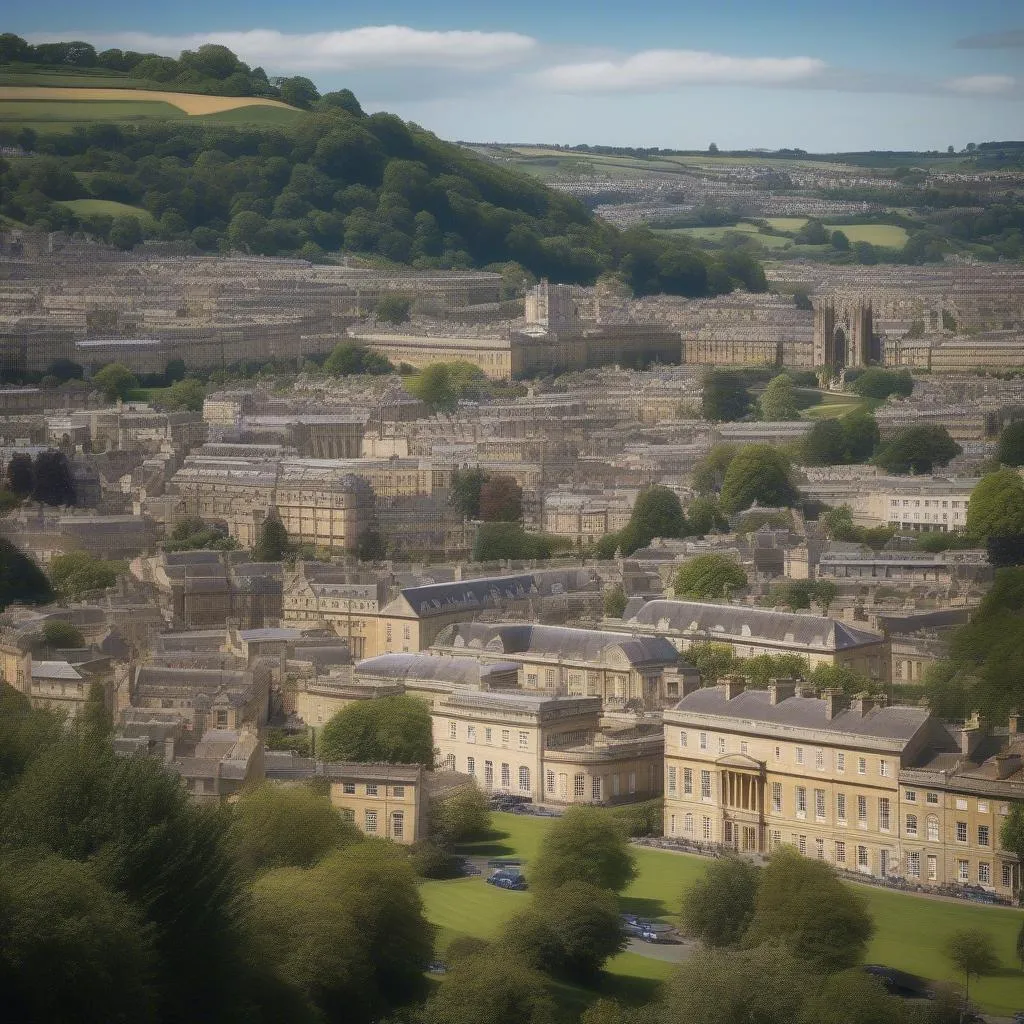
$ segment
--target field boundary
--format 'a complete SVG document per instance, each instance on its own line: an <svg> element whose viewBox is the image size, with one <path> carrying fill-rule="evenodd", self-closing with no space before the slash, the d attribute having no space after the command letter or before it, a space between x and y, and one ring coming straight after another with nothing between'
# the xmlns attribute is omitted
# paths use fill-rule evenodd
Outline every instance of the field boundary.
<svg viewBox="0 0 1024 1024"><path fill-rule="evenodd" d="M24 101L76 102L99 101L162 102L176 107L190 116L220 113L250 106L264 106L287 110L297 109L281 101L262 97L230 97L154 90L60 86L0 86L0 103Z"/></svg>

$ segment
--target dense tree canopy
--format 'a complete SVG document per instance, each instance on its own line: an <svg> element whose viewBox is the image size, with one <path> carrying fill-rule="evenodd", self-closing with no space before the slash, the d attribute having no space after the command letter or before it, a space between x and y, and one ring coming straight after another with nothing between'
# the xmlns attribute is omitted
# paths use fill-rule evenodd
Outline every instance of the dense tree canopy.
<svg viewBox="0 0 1024 1024"><path fill-rule="evenodd" d="M908 396L912 393L914 385L913 378L909 370L889 370L879 367L870 367L853 380L850 388L857 394L866 398L885 399L893 395Z"/></svg>
<svg viewBox="0 0 1024 1024"><path fill-rule="evenodd" d="M700 939L707 947L735 946L740 943L752 919L757 891L759 869L748 861L737 857L725 857L711 863L703 875L686 890L683 897L681 919L683 929L688 935Z"/></svg>
<svg viewBox="0 0 1024 1024"><path fill-rule="evenodd" d="M784 421L800 419L793 379L787 374L780 374L771 380L759 400L759 406L761 419L772 421Z"/></svg>
<svg viewBox="0 0 1024 1024"><path fill-rule="evenodd" d="M678 569L673 582L675 596L696 600L707 600L720 598L747 586L747 576L741 566L731 556L714 553L707 553L693 558L686 562Z"/></svg>
<svg viewBox="0 0 1024 1024"><path fill-rule="evenodd" d="M49 572L53 585L62 596L69 599L76 599L88 593L112 587L126 568L125 562L102 559L83 551L74 551L67 554L54 557L50 563Z"/></svg>
<svg viewBox="0 0 1024 1024"><path fill-rule="evenodd" d="M127 399L129 392L134 389L139 387L139 382L136 376L125 366L119 363L111 363L101 369L94 374L92 379L94 383L108 402Z"/></svg>
<svg viewBox="0 0 1024 1024"><path fill-rule="evenodd" d="M702 414L705 419L712 421L731 421L740 419L749 411L752 400L743 375L739 371L716 370L707 370L702 379Z"/></svg>
<svg viewBox="0 0 1024 1024"><path fill-rule="evenodd" d="M1019 473L1012 469L1006 469L986 475L973 490L968 505L966 529L975 538L982 540L992 537L1003 537L1024 534L1024 482Z"/></svg>
<svg viewBox="0 0 1024 1024"><path fill-rule="evenodd" d="M962 452L962 448L951 438L946 427L933 425L904 427L897 435L879 450L874 461L888 472L898 474L912 473L917 474L930 474L934 468L944 466Z"/></svg>
<svg viewBox="0 0 1024 1024"><path fill-rule="evenodd" d="M602 889L619 892L636 876L636 866L624 832L602 809L586 806L571 807L547 829L543 837L538 855L529 871L530 881L536 888L546 890L556 889L568 882L583 881Z"/></svg>
<svg viewBox="0 0 1024 1024"><path fill-rule="evenodd" d="M34 561L27 555L5 538L0 537L0 612L14 602L22 602L28 604L42 604L52 600L54 596L53 588L50 581Z"/></svg>
<svg viewBox="0 0 1024 1024"><path fill-rule="evenodd" d="M451 411L456 408L460 399L478 394L485 380L483 372L476 366L464 360L457 360L449 362L433 362L424 367L422 371L406 380L405 385L408 391L435 411Z"/></svg>
<svg viewBox="0 0 1024 1024"><path fill-rule="evenodd" d="M480 498L482 487L488 476L484 471L478 468L466 468L453 471L450 492L450 502L464 517L471 519L480 519Z"/></svg>
<svg viewBox="0 0 1024 1024"><path fill-rule="evenodd" d="M768 507L790 506L796 501L798 494L789 477L790 466L787 457L777 448L770 445L750 445L741 449L731 461L725 475L720 498L722 508L725 513L731 514L748 509L755 503Z"/></svg>
<svg viewBox="0 0 1024 1024"><path fill-rule="evenodd" d="M85 642L82 632L72 623L58 619L54 619L44 623L41 634L43 640L49 647L60 648L75 648L82 647Z"/></svg>
<svg viewBox="0 0 1024 1024"><path fill-rule="evenodd" d="M722 443L715 446L701 459L696 463L692 476L692 484L694 489L698 494L705 495L717 494L722 488L728 467L739 450L734 444Z"/></svg>
<svg viewBox="0 0 1024 1024"><path fill-rule="evenodd" d="M1003 466L1018 467L1024 465L1024 420L1017 420L1005 426L1000 435L996 457Z"/></svg>
<svg viewBox="0 0 1024 1024"><path fill-rule="evenodd" d="M801 444L801 459L807 465L834 465L863 462L871 458L879 443L879 432L877 422L873 416L865 412L857 412L841 418L823 418L816 421Z"/></svg>
<svg viewBox="0 0 1024 1024"><path fill-rule="evenodd" d="M32 498L36 501L53 506L65 506L74 505L76 501L76 490L69 463L65 455L59 451L52 450L38 453L33 464L33 485Z"/></svg>
<svg viewBox="0 0 1024 1024"><path fill-rule="evenodd" d="M324 371L334 376L346 376L356 374L368 374L379 375L393 372L394 368L387 358L368 348L351 342L344 342L337 345L326 359L323 366Z"/></svg>
<svg viewBox="0 0 1024 1024"><path fill-rule="evenodd" d="M290 548L287 531L276 512L267 516L262 525L257 542L253 549L253 560L257 562L279 562L283 560Z"/></svg>
<svg viewBox="0 0 1024 1024"><path fill-rule="evenodd" d="M355 701L335 714L324 727L318 745L318 755L325 761L381 762L423 765L429 769L434 767L434 752L431 718L427 704L418 698L404 695L396 695L366 700Z"/></svg>
<svg viewBox="0 0 1024 1024"><path fill-rule="evenodd" d="M519 522L523 517L523 491L513 476L500 474L488 478L481 486L479 500L479 518L486 522Z"/></svg>

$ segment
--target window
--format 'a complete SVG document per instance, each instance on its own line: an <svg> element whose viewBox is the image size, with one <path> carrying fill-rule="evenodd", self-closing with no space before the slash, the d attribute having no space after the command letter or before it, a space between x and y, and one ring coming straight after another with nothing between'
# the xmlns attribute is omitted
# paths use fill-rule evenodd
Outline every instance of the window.
<svg viewBox="0 0 1024 1024"><path fill-rule="evenodd" d="M846 822L846 794L842 793L838 793L836 799L836 803L837 819L841 822Z"/></svg>
<svg viewBox="0 0 1024 1024"><path fill-rule="evenodd" d="M815 789L815 816L817 821L823 821L826 816L826 794L824 789Z"/></svg>
<svg viewBox="0 0 1024 1024"><path fill-rule="evenodd" d="M475 776L475 758L470 756L466 759L467 769L467 774L471 776Z"/></svg>
<svg viewBox="0 0 1024 1024"><path fill-rule="evenodd" d="M961 883L965 883L969 881L969 861L964 859L957 860L958 870L958 879Z"/></svg>
<svg viewBox="0 0 1024 1024"><path fill-rule="evenodd" d="M545 774L545 789L547 793L554 794L555 790L555 773L548 769Z"/></svg>
<svg viewBox="0 0 1024 1024"><path fill-rule="evenodd" d="M740 753L745 755L748 754L748 743L745 741L741 741L740 746Z"/></svg>
<svg viewBox="0 0 1024 1024"><path fill-rule="evenodd" d="M919 852L911 852L907 854L907 875L915 878L920 877L920 871L921 865Z"/></svg>
<svg viewBox="0 0 1024 1024"><path fill-rule="evenodd" d="M989 846L990 831L988 826L978 826L978 845L986 847Z"/></svg>
<svg viewBox="0 0 1024 1024"><path fill-rule="evenodd" d="M841 773L845 772L845 752L839 751L835 754L836 767L836 771Z"/></svg>
<svg viewBox="0 0 1024 1024"><path fill-rule="evenodd" d="M815 753L815 767L819 770L824 770L825 762L824 751L821 749L817 749Z"/></svg>
<svg viewBox="0 0 1024 1024"><path fill-rule="evenodd" d="M667 770L667 789L669 794L673 795L676 793L677 785L677 768L671 765Z"/></svg>
<svg viewBox="0 0 1024 1024"><path fill-rule="evenodd" d="M492 743L493 730L490 728L485 728L485 743L488 744Z"/></svg>
<svg viewBox="0 0 1024 1024"><path fill-rule="evenodd" d="M1012 865L1008 863L1002 863L1002 883L1003 887L1008 888L1012 886Z"/></svg>
<svg viewBox="0 0 1024 1024"><path fill-rule="evenodd" d="M967 802L966 798L962 798L958 797L956 800L956 810L967 810Z"/></svg>
<svg viewBox="0 0 1024 1024"><path fill-rule="evenodd" d="M718 748L719 754L726 754L726 739L723 737L719 737L718 742Z"/></svg>
<svg viewBox="0 0 1024 1024"><path fill-rule="evenodd" d="M771 830L768 837L769 851L773 850L780 846L782 842L782 835L780 830Z"/></svg>
<svg viewBox="0 0 1024 1024"><path fill-rule="evenodd" d="M699 735L699 746L700 750L705 751L708 749L708 738L707 733L701 732Z"/></svg>
<svg viewBox="0 0 1024 1024"><path fill-rule="evenodd" d="M218 709L216 713L216 724L218 728L227 728L228 724L228 712L225 710ZM62 695L65 693L64 689L62 685Z"/></svg>
<svg viewBox="0 0 1024 1024"><path fill-rule="evenodd" d="M884 759L880 759L879 764L879 775L883 777L888 777L889 774L888 761Z"/></svg>
<svg viewBox="0 0 1024 1024"><path fill-rule="evenodd" d="M913 803L917 801L917 795L915 790L906 790L904 795L907 802Z"/></svg>
<svg viewBox="0 0 1024 1024"><path fill-rule="evenodd" d="M613 796L620 796L620 775L616 773L612 775L612 780Z"/></svg>
<svg viewBox="0 0 1024 1024"><path fill-rule="evenodd" d="M867 819L867 797L860 795L857 798L857 814L859 827L866 827Z"/></svg>
<svg viewBox="0 0 1024 1024"><path fill-rule="evenodd" d="M700 774L701 782L701 799L711 800L711 772L708 770L702 770Z"/></svg>
<svg viewBox="0 0 1024 1024"><path fill-rule="evenodd" d="M889 798L879 798L878 803L878 811L879 829L882 831L890 831L890 802Z"/></svg>
<svg viewBox="0 0 1024 1024"><path fill-rule="evenodd" d="M927 855L927 876L929 880L933 881L937 880L937 856L933 855Z"/></svg>
<svg viewBox="0 0 1024 1024"><path fill-rule="evenodd" d="M364 824L365 826L364 830L368 833L376 833L377 829L378 815L376 810L367 810L365 813Z"/></svg>
<svg viewBox="0 0 1024 1024"><path fill-rule="evenodd" d="M821 838L815 838L815 848L816 858L819 860L824 860L824 840Z"/></svg>
<svg viewBox="0 0 1024 1024"><path fill-rule="evenodd" d="M966 843L968 839L968 827L967 822L961 821L956 822L956 841L962 843Z"/></svg>
<svg viewBox="0 0 1024 1024"><path fill-rule="evenodd" d="M448 723L448 729L449 739L457 739L457 723L453 721Z"/></svg>
<svg viewBox="0 0 1024 1024"><path fill-rule="evenodd" d="M684 768L683 773L683 791L684 795L692 795L693 791L693 772L691 768Z"/></svg>
<svg viewBox="0 0 1024 1024"><path fill-rule="evenodd" d="M670 817L670 824L669 829L670 835L674 835L676 832L676 815L672 814Z"/></svg>
<svg viewBox="0 0 1024 1024"><path fill-rule="evenodd" d="M451 771L455 771L456 765L456 758L454 753L449 753L445 758L443 764L445 769Z"/></svg>
<svg viewBox="0 0 1024 1024"><path fill-rule="evenodd" d="M692 835L694 830L693 813L686 813L684 816L684 827L683 825L684 834Z"/></svg>
<svg viewBox="0 0 1024 1024"><path fill-rule="evenodd" d="M493 762L487 759L484 764L484 777L485 787L489 789L493 786L494 776L494 771Z"/></svg>
<svg viewBox="0 0 1024 1024"><path fill-rule="evenodd" d="M866 758L862 757L858 757L858 775L866 775L867 763Z"/></svg>
<svg viewBox="0 0 1024 1024"><path fill-rule="evenodd" d="M795 804L797 817L805 817L807 808L807 792L805 787L799 786L795 790Z"/></svg>
<svg viewBox="0 0 1024 1024"><path fill-rule="evenodd" d="M596 776L592 778L592 799L599 801L602 799L602 779Z"/></svg>
<svg viewBox="0 0 1024 1024"><path fill-rule="evenodd" d="M467 727L467 743L476 744L476 727L471 725Z"/></svg>
<svg viewBox="0 0 1024 1024"><path fill-rule="evenodd" d="M519 788L521 792L530 792L530 773L529 768L520 765L518 774Z"/></svg>
<svg viewBox="0 0 1024 1024"><path fill-rule="evenodd" d="M679 731L679 746L684 749L687 745L687 735L686 731Z"/></svg>
<svg viewBox="0 0 1024 1024"><path fill-rule="evenodd" d="M988 813L989 809L988 801L978 800L978 809L979 813Z"/></svg>
<svg viewBox="0 0 1024 1024"><path fill-rule="evenodd" d="M835 861L843 865L846 861L846 844L842 841L835 841Z"/></svg>
<svg viewBox="0 0 1024 1024"><path fill-rule="evenodd" d="M870 868L869 852L866 846L860 845L857 848L857 862L858 868L866 869Z"/></svg>
<svg viewBox="0 0 1024 1024"><path fill-rule="evenodd" d="M343 794L355 795L355 783L347 782L343 784Z"/></svg>
<svg viewBox="0 0 1024 1024"><path fill-rule="evenodd" d="M932 805L937 805L939 802L938 793L928 792L926 795L926 803Z"/></svg>
<svg viewBox="0 0 1024 1024"><path fill-rule="evenodd" d="M927 839L931 842L939 842L939 822L937 817L932 815L927 818Z"/></svg>
<svg viewBox="0 0 1024 1024"><path fill-rule="evenodd" d="M501 787L507 790L511 785L511 780L510 765L507 763L501 763L500 773Z"/></svg>
<svg viewBox="0 0 1024 1024"><path fill-rule="evenodd" d="M804 753L803 748L799 746L795 748L795 762L798 764L804 764Z"/></svg>
<svg viewBox="0 0 1024 1024"><path fill-rule="evenodd" d="M908 837L916 837L918 834L918 819L916 815L912 814L907 814L906 819L905 832Z"/></svg>
<svg viewBox="0 0 1024 1024"><path fill-rule="evenodd" d="M377 796L378 789L377 784L368 783L366 786L366 796Z"/></svg>
<svg viewBox="0 0 1024 1024"><path fill-rule="evenodd" d="M772 802L772 811L777 814L782 812L782 782L772 782L771 796Z"/></svg>
<svg viewBox="0 0 1024 1024"><path fill-rule="evenodd" d="M702 836L705 841L710 841L712 838L712 819L708 816L704 816L702 820Z"/></svg>
<svg viewBox="0 0 1024 1024"><path fill-rule="evenodd" d="M392 836L395 838L403 838L404 834L404 812L392 812Z"/></svg>
<svg viewBox="0 0 1024 1024"><path fill-rule="evenodd" d="M574 777L574 797L581 798L585 796L586 790L586 777L582 774L576 774Z"/></svg>
<svg viewBox="0 0 1024 1024"><path fill-rule="evenodd" d="M404 799L404 786L392 786L392 796L397 799Z"/></svg>
<svg viewBox="0 0 1024 1024"><path fill-rule="evenodd" d="M806 856L807 852L807 840L805 835L800 835L798 838L798 848L801 855Z"/></svg>
<svg viewBox="0 0 1024 1024"><path fill-rule="evenodd" d="M636 772L629 772L629 793L633 795L636 791Z"/></svg>
<svg viewBox="0 0 1024 1024"><path fill-rule="evenodd" d="M978 880L980 884L991 884L991 865L987 862L979 862L978 869Z"/></svg>
<svg viewBox="0 0 1024 1024"><path fill-rule="evenodd" d="M501 729L501 741L503 746L508 746L510 739L510 731L507 729Z"/></svg>
<svg viewBox="0 0 1024 1024"><path fill-rule="evenodd" d="M518 735L519 745L519 749L524 750L528 748L529 742L529 733L526 731L520 731Z"/></svg>
<svg viewBox="0 0 1024 1024"><path fill-rule="evenodd" d="M777 745L774 749L774 757L777 761L781 759L781 747Z"/></svg>

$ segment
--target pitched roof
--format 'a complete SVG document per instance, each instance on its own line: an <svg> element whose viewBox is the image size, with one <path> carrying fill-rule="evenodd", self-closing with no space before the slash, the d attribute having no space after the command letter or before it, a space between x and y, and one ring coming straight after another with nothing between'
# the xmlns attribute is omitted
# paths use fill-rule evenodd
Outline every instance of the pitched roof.
<svg viewBox="0 0 1024 1024"><path fill-rule="evenodd" d="M32 678L82 681L82 675L70 664L65 661L32 661Z"/></svg>
<svg viewBox="0 0 1024 1024"><path fill-rule="evenodd" d="M363 660L356 664L355 671L361 676L374 676L399 679L425 679L476 685L490 676L510 672L518 673L519 666L514 663L504 662L485 664L472 657L440 657L429 654L394 653Z"/></svg>
<svg viewBox="0 0 1024 1024"><path fill-rule="evenodd" d="M840 711L830 719L827 712L828 700L814 697L792 696L772 704L769 690L748 689L727 700L725 685L696 689L679 701L669 714L678 712L780 726L789 729L804 729L857 737L908 741L929 721L930 713L927 708L898 705L873 708L863 714L853 707Z"/></svg>
<svg viewBox="0 0 1024 1024"><path fill-rule="evenodd" d="M843 650L884 641L883 635L851 626L834 618L742 606L670 600L653 600L644 605L629 621L637 625L686 633L696 633L713 640L717 635L726 638L756 639L777 644L796 644L807 647L831 650Z"/></svg>

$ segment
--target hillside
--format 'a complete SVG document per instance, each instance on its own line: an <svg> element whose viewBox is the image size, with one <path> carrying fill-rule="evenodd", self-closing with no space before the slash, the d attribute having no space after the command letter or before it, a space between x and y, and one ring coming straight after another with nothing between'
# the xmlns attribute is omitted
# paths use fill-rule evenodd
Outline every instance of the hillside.
<svg viewBox="0 0 1024 1024"><path fill-rule="evenodd" d="M341 252L424 269L491 267L505 272L512 292L533 276L587 285L608 271L621 275L637 294L664 292L697 296L726 292L737 286L765 289L761 266L743 254L703 255L689 239L655 235L643 229L620 231L596 218L581 203L520 172L504 168L386 113L365 114L350 91L321 96L307 79L275 80L280 99L231 96L232 88L267 80L261 69L249 69L224 47L200 47L196 54L183 53L178 62L135 54L132 75L204 64L228 72L221 97L208 90L214 80L176 72L174 85L194 79L204 84L204 95L117 90L93 68L0 63L0 83L32 74L36 85L5 85L0 92L0 143L21 152L0 162L0 214L10 222L50 230L82 230L128 249L145 236L193 243L204 252L227 249L321 260ZM289 120L275 125L246 123L255 108ZM0 57L13 50L38 60L42 46L23 51L0 35ZM145 104L160 104L174 115L146 116ZM89 44L54 44L67 57ZM40 123L38 107L52 105L51 120ZM65 87L76 73L89 85ZM61 111L77 123L54 123Z"/></svg>

